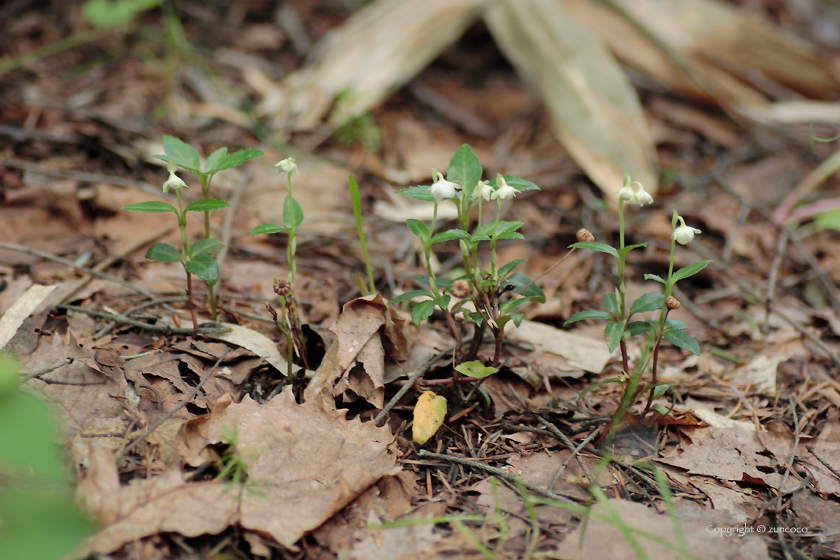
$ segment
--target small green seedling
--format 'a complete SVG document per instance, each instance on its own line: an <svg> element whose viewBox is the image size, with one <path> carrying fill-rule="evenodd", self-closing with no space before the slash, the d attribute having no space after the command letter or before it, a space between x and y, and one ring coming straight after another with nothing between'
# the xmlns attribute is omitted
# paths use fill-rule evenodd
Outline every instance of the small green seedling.
<svg viewBox="0 0 840 560"><path fill-rule="evenodd" d="M645 274L645 279L663 284L663 293L655 292L644 294L631 304L628 312L625 300L625 270L627 253L635 249L645 247L646 243L625 246L624 211L625 203L639 206L652 203L653 199L638 182L631 182L628 175L617 195L619 202L619 247L615 248L607 244L595 242L592 234L583 229L578 235L579 241L569 248L590 249L610 255L617 260L618 285L614 292L603 296L604 310L588 309L576 313L566 321L565 325L585 319L606 320L604 335L609 351L620 348L622 360L622 378L614 380L624 384L623 397L608 430L603 432L597 443L611 442L625 413L634 400L641 394L647 392L648 398L645 413L650 409L654 398L665 390L662 383L657 383L658 360L662 338L677 346L699 355L699 343L687 333L685 323L668 318L669 311L680 308L680 302L672 296L673 286L679 281L697 274L712 262L708 260L699 261L674 272L676 242L682 245L689 244L700 230L687 226L683 218L674 211L672 219L671 252L668 277L664 279L654 274ZM652 383L640 387L641 376L646 366L646 361L640 361L639 367L631 374L626 339L635 335L644 335L652 338ZM660 311L658 320L630 321L636 314L656 310ZM659 411L668 414L669 410L664 408Z"/></svg>
<svg viewBox="0 0 840 560"><path fill-rule="evenodd" d="M294 282L296 271L296 256L297 231L304 219L304 214L300 205L293 197L292 178L296 176L298 169L294 159L290 157L275 164L279 172L286 174L288 194L284 200L282 222L278 224L270 223L261 224L253 229L250 235L284 233L288 236L287 249L288 275L286 280L275 280L274 289L281 301L279 321L276 317L276 312L269 306L269 310L275 317L275 323L286 338L288 351L288 372L291 376L293 365L293 349L297 350L299 356L303 362L304 368L309 369L305 349L306 347L296 305ZM296 392L300 393L304 372L303 368L297 381Z"/></svg>
<svg viewBox="0 0 840 560"><path fill-rule="evenodd" d="M170 136L163 136L164 155L154 156L170 164L170 174L172 163L199 178L202 191L203 200L213 201L209 196L210 187L212 180L217 173L224 170L233 168L264 154L260 149L245 149L229 154L226 147L220 148L212 153L206 160L202 171L199 153L188 144L177 138ZM187 209L201 211L204 215L204 225L203 232L204 240L208 247L214 247L214 251L205 251L206 256L211 258L210 253L216 252L222 248L221 242L212 243L211 218L211 211L231 205L225 202L223 207L215 204L222 201L206 202L198 208L194 207ZM210 304L211 320L217 321L217 300L215 294L214 287L219 277L218 265L211 265L208 260L204 258L205 265L215 269L209 272L209 279L196 272L192 272L207 283ZM201 203L200 199L189 206Z"/></svg>

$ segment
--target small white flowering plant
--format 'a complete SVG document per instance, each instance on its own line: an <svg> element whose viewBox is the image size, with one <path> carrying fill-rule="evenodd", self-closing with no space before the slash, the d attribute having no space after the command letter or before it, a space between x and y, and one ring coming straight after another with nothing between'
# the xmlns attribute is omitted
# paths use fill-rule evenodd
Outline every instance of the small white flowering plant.
<svg viewBox="0 0 840 560"><path fill-rule="evenodd" d="M305 218L301 205L293 198L292 179L298 174L298 168L294 158L289 157L275 164L280 174L286 174L287 194L284 200L281 224L265 223L254 228L249 235L284 233L288 236L287 249L288 274L285 280L274 279L274 289L280 300L280 318L278 319L275 310L268 305L268 309L275 318L275 323L284 335L287 343L287 361L289 376L292 371L293 354L296 349L305 369L309 367L306 356L302 328L297 311L294 286L296 271L296 263L297 231ZM297 386L302 383L302 379L296 379ZM305 371L300 369L301 374Z"/></svg>
<svg viewBox="0 0 840 560"><path fill-rule="evenodd" d="M412 308L412 318L416 325L431 316L436 307L442 311L456 346L456 370L471 377L484 377L496 371L500 363L505 324L511 322L519 326L524 316L516 310L528 301L545 302L545 297L541 289L529 278L513 271L524 260L518 260L497 266L497 244L500 240L524 238L519 231L523 222L501 220L503 203L524 191L539 190L534 183L520 178L499 175L490 180L482 180L483 169L480 162L470 146L465 144L458 150L449 163L446 176L433 169L432 185L419 185L397 191L410 198L434 203L431 226L419 220L409 218L406 223L411 232L421 240L426 275L412 277L429 288L408 291L390 300L391 304L415 298L426 298ZM432 268L432 248L435 244L458 240L463 260L463 274L453 280L437 277ZM437 233L438 206L447 201L457 207L458 227ZM476 360L484 332L488 326L495 338L495 351L489 367ZM472 343L469 349L463 353L460 329L452 316L459 314L475 325ZM484 243L489 244L489 268L482 268L478 249ZM485 221L483 202L496 201L494 216ZM476 204L478 220L473 224L470 215ZM461 300L449 309L453 297Z"/></svg>
<svg viewBox="0 0 840 560"><path fill-rule="evenodd" d="M627 309L625 279L627 254L634 249L646 247L646 243L625 245L624 205L639 206L652 203L653 199L638 182L633 182L626 176L622 188L617 192L619 220L619 246L616 248L604 243L595 242L590 233L589 239L573 244L570 248L589 249L608 254L617 260L618 285L614 291L602 297L604 309L587 309L574 314L566 321L566 325L582 320L591 319L606 321L604 336L610 353L620 347L622 373L621 377L604 380L583 391L582 396L591 389L606 383L617 382L625 386L621 402L608 428L601 435L597 443L611 442L623 417L631 405L641 395L647 392L648 398L644 413L651 409L653 399L665 393L670 385L657 382L658 358L663 338L678 347L699 355L699 344L687 331L686 323L668 318L669 311L680 308L680 302L671 295L675 284L700 272L713 261L701 260L674 272L676 243L687 244L701 231L686 225L685 220L674 211L672 219L671 247L668 276L664 278L654 274L645 274L644 279L663 284L663 291L647 293L636 299ZM636 335L647 335L649 343L631 373L626 339ZM652 382L641 386L642 374L652 358ZM632 320L637 314L659 310L658 319ZM668 414L671 410L653 405L658 412Z"/></svg>
<svg viewBox="0 0 840 560"><path fill-rule="evenodd" d="M192 288L191 276L195 275L205 282L208 288L212 319L216 321L216 300L214 287L220 278L220 268L212 255L223 248L221 241L212 237L210 216L212 211L230 207L230 202L209 198L209 190L212 179L219 171L232 168L264 154L261 150L248 149L229 154L227 148L217 149L206 160L202 171L199 153L188 144L173 136L163 136L164 155L154 156L167 162L169 176L162 189L164 193L174 192L178 207L166 201L150 201L123 206L122 210L150 213L172 212L176 214L181 235L181 245L180 249L165 243L154 243L145 254L147 259L165 263L180 262L186 271L188 301L195 331L197 324ZM199 178L203 197L184 206L180 191L188 186L177 174L179 167ZM203 238L191 244L186 233L187 212L202 212L204 216Z"/></svg>

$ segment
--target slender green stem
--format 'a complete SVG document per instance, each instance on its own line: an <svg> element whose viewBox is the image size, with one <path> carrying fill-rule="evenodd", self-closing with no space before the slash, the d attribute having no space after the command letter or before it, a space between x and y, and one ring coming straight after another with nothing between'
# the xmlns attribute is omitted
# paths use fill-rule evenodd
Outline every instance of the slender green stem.
<svg viewBox="0 0 840 560"><path fill-rule="evenodd" d="M431 290L436 299L440 296L434 273L431 266L431 239L435 231L438 209L438 203L436 200L434 203L433 217L432 224L429 230L428 238L423 240L424 246L425 265L429 278Z"/></svg>
<svg viewBox="0 0 840 560"><path fill-rule="evenodd" d="M190 254L189 248L190 250L186 229L186 213L183 209L179 188L174 188L178 205L178 220L182 243L182 259L184 263L188 262Z"/></svg>
<svg viewBox="0 0 840 560"><path fill-rule="evenodd" d="M618 263L619 297L620 320L623 321L626 319L626 311L625 296L626 292L625 283L625 273L626 255L623 250L625 246L624 221L624 200L620 200L618 209L619 215L619 227L620 243Z"/></svg>
<svg viewBox="0 0 840 560"><path fill-rule="evenodd" d="M349 186L354 214L357 227L357 231L361 246L366 267L370 292L371 294L376 293L376 289L369 257L362 225L362 220L359 187L356 181L350 175L349 182Z"/></svg>
<svg viewBox="0 0 840 560"><path fill-rule="evenodd" d="M292 288L292 293L294 290L294 279L296 272L296 264L295 260L296 246L296 232L297 226L294 214L294 201L292 187L292 172L287 172L287 182L290 214L291 218L291 223L287 224L288 228L289 237L287 249L287 259L289 267L289 273L288 278Z"/></svg>
<svg viewBox="0 0 840 560"><path fill-rule="evenodd" d="M214 286L206 282L208 293L208 299L210 304L211 320L216 321L218 317L218 311L217 300ZM203 231L204 239L209 239L212 237L211 224L211 211L208 210L203 212L204 216L204 227ZM200 182L204 199L209 197L209 189L213 174L200 176Z"/></svg>
<svg viewBox="0 0 840 560"><path fill-rule="evenodd" d="M497 244L496 233L501 215L502 203L501 199L498 199L497 204L497 212L491 239L491 253L490 274L494 281L494 286L498 284L498 280L496 268L496 242Z"/></svg>

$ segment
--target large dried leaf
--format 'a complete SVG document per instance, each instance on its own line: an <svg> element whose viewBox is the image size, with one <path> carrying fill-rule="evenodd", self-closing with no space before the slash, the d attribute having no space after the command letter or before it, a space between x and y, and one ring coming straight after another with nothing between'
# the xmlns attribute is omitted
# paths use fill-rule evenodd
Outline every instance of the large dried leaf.
<svg viewBox="0 0 840 560"><path fill-rule="evenodd" d="M494 3L486 9L485 20L498 46L520 74L541 97L552 117L554 133L589 177L608 195L612 195L621 187L625 172L644 184L647 190L656 193L657 177L653 164L654 151L637 96L625 74L599 38L583 26L555 0L508 0Z"/></svg>
<svg viewBox="0 0 840 560"><path fill-rule="evenodd" d="M248 481L244 487L218 482L191 483L179 469L170 469L160 476L120 487L112 456L95 450L91 468L79 486L80 497L98 516L105 527L92 538L92 549L104 553L112 552L127 542L161 532L176 532L188 536L219 532L233 523L270 537L289 548L307 532L316 528L384 476L397 474L396 457L390 447L394 439L388 428L377 428L371 423L362 424L358 419L347 421L343 411L324 411L318 403L297 404L289 388L263 406L246 396L240 404L233 404L229 395L217 401L213 413L185 423L179 435L179 452L194 466L201 465L203 448L221 442L231 443L234 433L236 449L248 465Z"/></svg>
<svg viewBox="0 0 840 560"><path fill-rule="evenodd" d="M315 56L299 71L289 76L284 85L287 90L280 95L282 107L264 107L269 113L279 112L281 122L294 129L310 128L322 119L339 96L336 119L366 113L386 99L395 90L407 83L430 63L446 46L455 41L474 20L485 0L378 0L355 14L341 26L329 32L317 47Z"/></svg>
<svg viewBox="0 0 840 560"><path fill-rule="evenodd" d="M828 104L798 103L788 108L788 102L770 104L765 95L740 79L752 73L760 73L763 80L773 80L809 95L824 98L836 93L838 85L816 54L816 49L801 39L782 29L723 3L707 0L614 0L616 9L611 9L607 4L585 0L557 0L608 44L618 58L672 90L695 99L715 102L727 109L758 121L793 122L811 122L815 116L832 112Z"/></svg>

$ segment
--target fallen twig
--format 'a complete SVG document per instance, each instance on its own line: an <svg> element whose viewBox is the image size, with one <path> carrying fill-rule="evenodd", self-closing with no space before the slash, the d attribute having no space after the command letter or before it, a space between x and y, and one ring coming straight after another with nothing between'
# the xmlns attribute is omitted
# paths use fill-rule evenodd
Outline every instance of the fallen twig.
<svg viewBox="0 0 840 560"><path fill-rule="evenodd" d="M478 469L514 483L520 483L526 488L544 497L576 506L579 505L569 498L542 488L530 483L503 469L498 468L486 465L478 461L454 456L429 452L421 449L417 452L419 457L442 460L456 463Z"/></svg>
<svg viewBox="0 0 840 560"><path fill-rule="evenodd" d="M124 316L70 305L56 305L55 307L58 309L80 312L122 323L142 328L147 330L177 334L192 334L195 330L191 328L170 327L165 325L154 325L134 320ZM211 328L198 326L198 334L217 334L231 332L229 328L217 326Z"/></svg>

